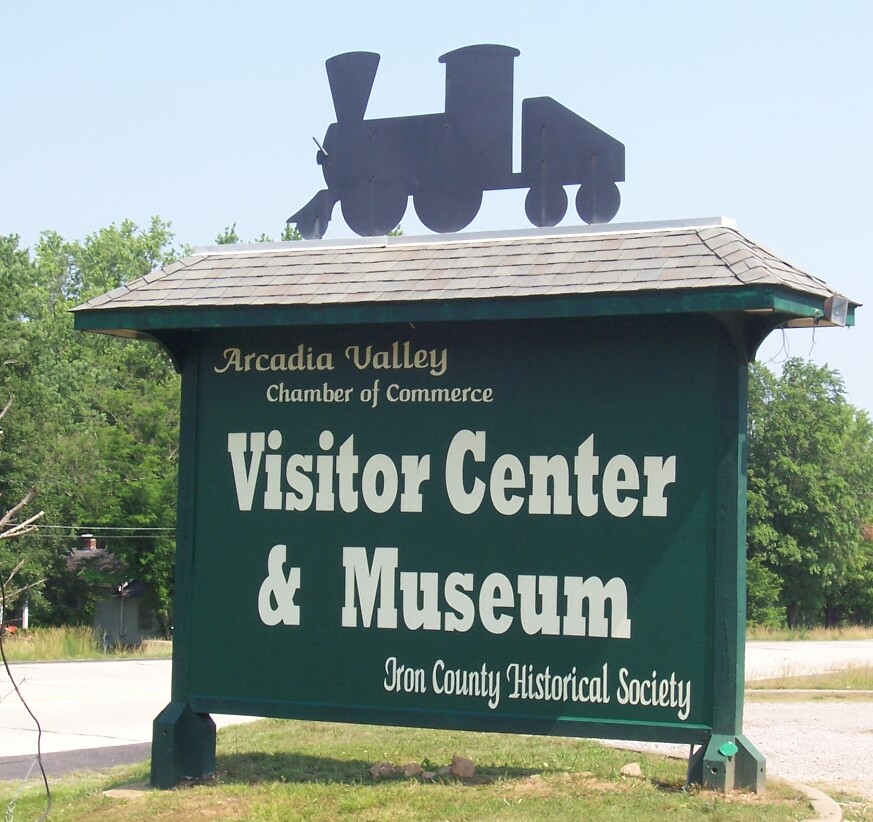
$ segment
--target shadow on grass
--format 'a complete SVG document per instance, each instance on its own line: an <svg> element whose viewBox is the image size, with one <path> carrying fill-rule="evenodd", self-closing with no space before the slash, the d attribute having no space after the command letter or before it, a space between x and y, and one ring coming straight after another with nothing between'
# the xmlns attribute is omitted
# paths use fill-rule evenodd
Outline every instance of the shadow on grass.
<svg viewBox="0 0 873 822"><path fill-rule="evenodd" d="M285 752L275 753L252 752L246 753L219 755L216 762L216 772L212 778L200 781L200 784L239 784L254 785L263 783L308 784L339 784L370 787L390 782L409 780L422 781L420 777L399 775L376 778L371 777L368 769L376 763L353 758L340 759ZM425 781L471 787L516 781L521 784L533 777L554 777L580 780L597 784L600 789L619 789L635 780L599 778L590 772L575 773L556 768L531 768L491 765L477 767L476 775L469 779L461 779L448 775L439 775ZM683 781L654 778L643 778L660 793L673 794L685 792ZM432 763L426 760L422 765L425 771L436 772L447 763Z"/></svg>
<svg viewBox="0 0 873 822"><path fill-rule="evenodd" d="M224 784L255 784L269 782L294 783L315 783L361 785L375 785L383 782L416 778L400 776L373 779L368 770L375 762L356 759L339 759L284 752L278 753L247 753L219 755L216 761L216 772L212 781ZM498 780L521 779L537 774L546 774L549 770L511 767L482 766L473 779L457 780L451 776L437 776L434 781L448 781L474 785L489 784ZM437 771L447 763L433 764L426 762L422 765L427 770Z"/></svg>

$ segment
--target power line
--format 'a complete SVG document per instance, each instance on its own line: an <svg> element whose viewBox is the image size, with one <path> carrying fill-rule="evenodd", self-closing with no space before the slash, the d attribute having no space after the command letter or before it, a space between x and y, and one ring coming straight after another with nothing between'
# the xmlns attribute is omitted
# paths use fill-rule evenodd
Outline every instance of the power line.
<svg viewBox="0 0 873 822"><path fill-rule="evenodd" d="M164 528L128 525L92 525L88 526L82 525L48 525L44 523L39 523L40 530L47 528L61 528L68 531L171 531L175 531L175 528ZM95 537L100 534L94 534Z"/></svg>
<svg viewBox="0 0 873 822"><path fill-rule="evenodd" d="M93 535L95 539L120 539L125 538L148 539L154 540L166 538L175 538L175 532L166 532L168 533L152 534L114 533L96 534ZM70 542L78 540L80 535L58 534L40 534L38 530L29 533L18 535L16 539L36 538L44 540L50 540Z"/></svg>

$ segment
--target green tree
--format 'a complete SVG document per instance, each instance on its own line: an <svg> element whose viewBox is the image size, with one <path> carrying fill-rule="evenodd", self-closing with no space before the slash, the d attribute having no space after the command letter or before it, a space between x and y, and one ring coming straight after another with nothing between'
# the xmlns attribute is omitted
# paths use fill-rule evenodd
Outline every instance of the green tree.
<svg viewBox="0 0 873 822"><path fill-rule="evenodd" d="M174 246L169 224L155 217L144 229L129 221L111 225L77 241L68 241L52 230L42 234L32 251L21 247L17 235L0 238L0 398L17 397L7 416L8 435L0 456L0 497L5 500L20 500L38 480L40 505L46 512L42 529L0 546L0 573L15 570L19 585L37 585L30 592L32 612L36 620L55 622L89 622L93 596L85 584L93 575L71 576L65 559L82 531L113 535L105 544L124 562L130 577L148 582L152 607L168 627L173 569L179 399L179 379L166 352L154 345L73 331L70 309L91 297L119 287L178 257L181 250ZM235 223L218 234L217 243L240 242ZM281 240L301 239L295 228L284 225Z"/></svg>
<svg viewBox="0 0 873 822"><path fill-rule="evenodd" d="M748 492L748 548L749 618L758 622L786 621L790 626L824 624L830 626L846 620L871 620L870 584L873 579L870 543L865 537L865 527L873 521L873 427L868 416L847 403L843 384L838 372L795 358L787 360L779 377L760 365L752 365L750 377L750 418Z"/></svg>
<svg viewBox="0 0 873 822"><path fill-rule="evenodd" d="M231 244L242 242L236 230L236 222L232 226L227 226L216 236L215 241L216 245ZM279 240L283 242L292 241L300 241L302 237L296 227L286 223L283 227ZM267 242L273 242L272 237L262 232L255 241L256 243Z"/></svg>
<svg viewBox="0 0 873 822"><path fill-rule="evenodd" d="M35 513L28 509L36 495L36 488L31 488L22 498L4 510L0 506L0 630L5 631L5 624L9 619L9 612L18 602L19 597L41 585L46 580L33 578L32 570L38 567L33 557L26 554L18 555L8 548L9 541L28 534L35 530L37 521L42 517L43 512L39 511ZM11 398L0 410L0 423L7 414L13 403ZM0 427L0 441L4 432Z"/></svg>
<svg viewBox="0 0 873 822"><path fill-rule="evenodd" d="M7 499L20 498L33 477L37 479L46 525L16 542L48 581L32 599L34 614L45 621L84 621L90 618L87 600L71 581L65 560L79 530L112 527L166 529L139 533L150 537L116 539L107 546L124 560L131 574L150 583L152 604L168 625L173 545L172 538L152 539L153 533L171 535L174 523L179 380L166 353L154 345L74 332L69 309L92 296L120 286L177 257L168 223L155 218L145 230L128 221L102 229L80 241L67 241L54 232L43 233L32 254L20 250L15 237L0 241L0 283L9 284L15 305L5 305L0 316L7 351L0 388L17 399L9 414L7 445L0 454L0 493Z"/></svg>
<svg viewBox="0 0 873 822"><path fill-rule="evenodd" d="M38 467L15 451L15 444L20 438L21 432L15 429L22 403L21 397L13 401L21 388L16 375L29 358L28 334L31 311L30 297L36 286L38 274L27 250L20 247L19 238L13 235L0 238L0 319L0 418L3 422L0 428L0 516L0 576L6 589L8 610L19 605L19 595L26 591L37 600L51 557L43 544L28 545L28 540L11 537L29 537L31 529L20 530L16 527L31 514L29 506L34 494L33 481L38 475Z"/></svg>
<svg viewBox="0 0 873 822"><path fill-rule="evenodd" d="M227 226L216 236L215 241L216 245L231 244L235 244L240 242L240 238L236 230L236 222L231 226Z"/></svg>

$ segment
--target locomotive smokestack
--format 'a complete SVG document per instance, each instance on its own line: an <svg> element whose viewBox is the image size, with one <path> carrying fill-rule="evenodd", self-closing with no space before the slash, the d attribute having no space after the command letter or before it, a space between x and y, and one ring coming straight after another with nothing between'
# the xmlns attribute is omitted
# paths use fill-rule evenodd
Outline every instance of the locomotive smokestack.
<svg viewBox="0 0 873 822"><path fill-rule="evenodd" d="M445 113L455 122L464 124L464 135L472 145L478 170L484 184L506 182L512 174L513 90L514 60L520 53L516 48L498 45L476 45L458 49L441 56L439 60L446 65L446 90Z"/></svg>
<svg viewBox="0 0 873 822"><path fill-rule="evenodd" d="M338 123L344 123L363 119L373 85L380 58L379 54L366 52L350 52L334 56L326 61L327 74Z"/></svg>

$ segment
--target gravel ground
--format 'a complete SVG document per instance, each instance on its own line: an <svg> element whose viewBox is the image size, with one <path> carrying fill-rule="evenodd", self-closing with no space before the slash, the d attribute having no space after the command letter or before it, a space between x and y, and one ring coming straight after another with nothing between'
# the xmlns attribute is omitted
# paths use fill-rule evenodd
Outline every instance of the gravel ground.
<svg viewBox="0 0 873 822"><path fill-rule="evenodd" d="M809 784L834 786L873 800L873 701L840 701L807 702L745 702L744 734L766 757L768 774Z"/></svg>
<svg viewBox="0 0 873 822"><path fill-rule="evenodd" d="M768 778L780 778L818 787L827 793L829 789L840 789L873 801L873 699L866 701L746 701L744 711L744 735L759 749L766 759ZM610 741L617 747L657 752L687 758L689 751L688 745Z"/></svg>

